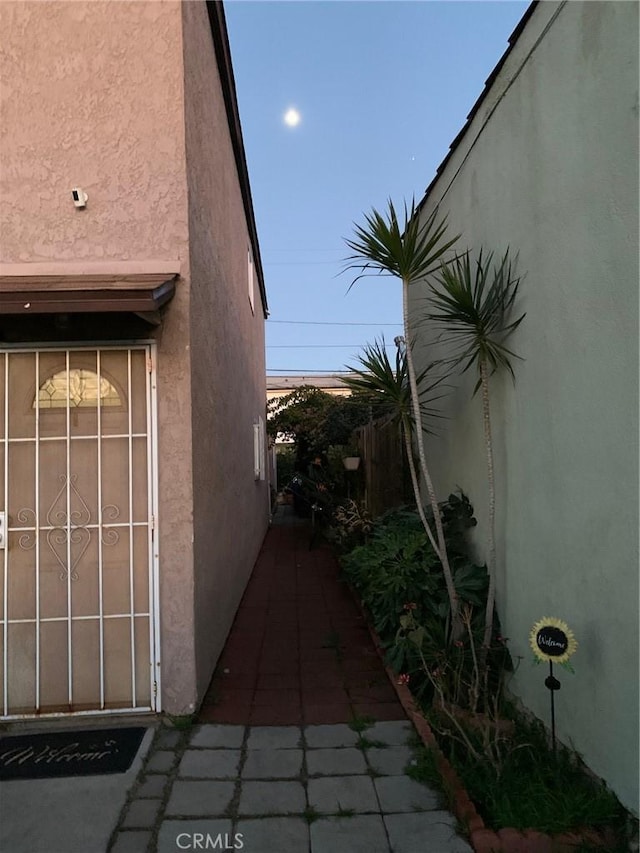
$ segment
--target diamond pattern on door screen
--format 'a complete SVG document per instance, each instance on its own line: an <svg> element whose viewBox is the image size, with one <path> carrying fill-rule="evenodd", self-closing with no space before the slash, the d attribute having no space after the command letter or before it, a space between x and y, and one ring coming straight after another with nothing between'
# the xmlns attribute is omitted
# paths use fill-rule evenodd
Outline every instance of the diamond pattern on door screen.
<svg viewBox="0 0 640 853"><path fill-rule="evenodd" d="M154 708L154 643L152 547L152 419L147 347L129 349L0 351L0 475L3 485L0 508L5 517L4 550L0 550L0 667L3 691L0 706L2 716Z"/></svg>

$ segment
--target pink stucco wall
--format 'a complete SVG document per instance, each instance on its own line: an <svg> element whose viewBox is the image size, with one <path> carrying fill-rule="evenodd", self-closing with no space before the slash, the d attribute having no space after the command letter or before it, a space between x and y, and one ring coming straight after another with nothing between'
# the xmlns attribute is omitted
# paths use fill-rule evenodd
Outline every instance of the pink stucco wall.
<svg viewBox="0 0 640 853"><path fill-rule="evenodd" d="M205 690L263 538L268 520L268 488L266 480L254 481L253 422L265 412L264 314L256 282L253 314L248 296L247 254L250 243L205 4L186 2L183 6L185 57L185 106L191 274L191 344L193 397L195 618L197 674L199 695Z"/></svg>
<svg viewBox="0 0 640 853"><path fill-rule="evenodd" d="M204 692L267 525L267 485L253 480L253 421L264 412L264 322L257 287L255 316L249 307L246 284L248 235L204 2L76 0L72 2L0 2L1 61L0 120L0 264L63 264L70 269L151 261L182 270L176 292L154 337L158 344L160 582L163 709L173 713L191 712ZM74 208L69 190L77 186L90 194L86 210Z"/></svg>
<svg viewBox="0 0 640 853"><path fill-rule="evenodd" d="M0 164L0 262L7 263L47 261L118 260L185 257L188 237L184 172L184 134L182 118L182 52L179 2L81 2L0 2L1 63ZM70 190L77 185L89 193L89 203L85 211L74 209Z"/></svg>

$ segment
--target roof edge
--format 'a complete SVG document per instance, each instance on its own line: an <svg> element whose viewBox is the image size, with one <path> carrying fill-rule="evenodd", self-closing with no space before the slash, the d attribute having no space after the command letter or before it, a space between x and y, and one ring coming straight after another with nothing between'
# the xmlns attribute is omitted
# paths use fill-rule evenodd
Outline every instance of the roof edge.
<svg viewBox="0 0 640 853"><path fill-rule="evenodd" d="M448 163L471 126L474 118L491 89L507 59L513 50L528 21L539 4L541 0L532 0L509 37L507 48L496 64L486 80L482 91L469 112L464 125L450 144L448 152L437 168L435 176L427 187L421 200L417 206L416 212L420 212L422 208L426 203L429 196L445 169Z"/></svg>
<svg viewBox="0 0 640 853"><path fill-rule="evenodd" d="M240 185L244 208L254 256L254 266L257 274L264 316L268 317L268 305L251 192L238 106L226 20L222 0L205 0L214 44L215 57L220 77L227 118Z"/></svg>

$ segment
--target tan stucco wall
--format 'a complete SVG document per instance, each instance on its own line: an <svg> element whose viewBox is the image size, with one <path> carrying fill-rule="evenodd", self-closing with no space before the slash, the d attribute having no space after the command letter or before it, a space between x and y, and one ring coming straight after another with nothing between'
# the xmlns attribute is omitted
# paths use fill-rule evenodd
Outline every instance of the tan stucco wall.
<svg viewBox="0 0 640 853"><path fill-rule="evenodd" d="M183 103L183 63L181 4L175 1L0 3L2 43L0 138L0 263L67 262L69 271L99 262L104 272L113 263L168 260L183 272L158 334L159 439L159 501L163 700L168 711L194 706L196 697L193 639L193 554L190 432L184 428L191 418L191 385L189 343L188 225ZM75 210L70 191L76 185L90 194L86 210Z"/></svg>
<svg viewBox="0 0 640 853"><path fill-rule="evenodd" d="M638 5L624 2L540 3L494 86L428 198L427 212L438 202L464 245L520 252L521 308L528 315L510 343L525 361L515 361L516 385L506 376L492 381L492 412L497 473L498 609L514 655L523 657L511 689L546 723L549 719L549 698L541 668L534 667L527 640L532 623L547 615L566 619L580 643L573 675L561 671L556 716L561 738L581 752L590 768L606 780L629 809L638 807ZM469 494L479 520L477 546L485 554L486 514L486 474L479 395L470 401L475 377L469 376L444 403L449 418L442 439L427 438L435 481L441 497L459 485ZM414 320L423 315L425 290L417 287L411 301ZM420 355L421 365L439 351L425 346ZM430 334L423 328L421 342L428 343Z"/></svg>
<svg viewBox="0 0 640 853"><path fill-rule="evenodd" d="M195 632L198 694L200 698L207 686L266 531L269 513L268 482L254 480L253 422L265 414L264 316L256 281L254 315L251 309L248 293L248 259L249 238L205 5L193 2L183 4L185 84L185 108L191 272L191 378L194 391L192 416L193 442L195 601Z"/></svg>
<svg viewBox="0 0 640 853"><path fill-rule="evenodd" d="M177 249L188 242L184 174L183 130L181 126L182 70L179 18L180 8L178 2L103 2L92 0L85 2L0 2L2 105L0 117L0 261L7 263L79 260L175 258ZM86 211L74 209L70 188L79 186L90 194Z"/></svg>

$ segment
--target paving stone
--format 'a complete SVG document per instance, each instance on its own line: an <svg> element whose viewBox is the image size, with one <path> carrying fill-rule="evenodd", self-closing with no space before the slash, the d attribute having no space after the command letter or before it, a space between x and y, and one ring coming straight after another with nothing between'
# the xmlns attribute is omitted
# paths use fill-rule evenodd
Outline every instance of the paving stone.
<svg viewBox="0 0 640 853"><path fill-rule="evenodd" d="M455 820L450 813L442 811L432 811L421 813L384 815L384 820L389 836L392 850L396 853L451 853L472 853L472 848L465 840L456 834L455 825Z"/></svg>
<svg viewBox="0 0 640 853"><path fill-rule="evenodd" d="M231 820L166 820L161 823L157 844L154 853L177 853L181 850L233 850L234 838Z"/></svg>
<svg viewBox="0 0 640 853"><path fill-rule="evenodd" d="M145 768L145 773L168 773L172 768L176 754L172 751L158 751L152 754Z"/></svg>
<svg viewBox="0 0 640 853"><path fill-rule="evenodd" d="M207 724L196 727L190 739L190 747L215 748L240 748L243 742L245 729L244 726Z"/></svg>
<svg viewBox="0 0 640 853"><path fill-rule="evenodd" d="M440 802L439 795L421 783L404 776L386 776L374 780L375 787L380 801L381 809L384 813L425 811L438 809Z"/></svg>
<svg viewBox="0 0 640 853"><path fill-rule="evenodd" d="M152 838L152 831L120 831L116 837L115 843L111 849L111 853L145 853Z"/></svg>
<svg viewBox="0 0 640 853"><path fill-rule="evenodd" d="M235 783L231 781L187 781L179 780L174 782L165 814L173 816L219 817L224 815L234 794Z"/></svg>
<svg viewBox="0 0 640 853"><path fill-rule="evenodd" d="M163 728L159 734L156 743L157 748L164 749L175 749L181 740L184 732L175 729Z"/></svg>
<svg viewBox="0 0 640 853"><path fill-rule="evenodd" d="M321 774L325 775L364 774L368 771L362 750L346 747L348 748L331 748L308 750L307 755L307 770L309 775Z"/></svg>
<svg viewBox="0 0 640 853"><path fill-rule="evenodd" d="M411 761L413 757L412 751L409 747L403 746L394 746L386 748L371 748L366 750L366 757L372 769L383 775L403 775L407 766Z"/></svg>
<svg viewBox="0 0 640 853"><path fill-rule="evenodd" d="M178 776L183 777L192 777L212 779L232 779L237 777L241 754L240 750L212 749L197 749L195 750L188 750L184 753L178 769Z"/></svg>
<svg viewBox="0 0 640 853"><path fill-rule="evenodd" d="M310 827L311 845L311 853L337 853L337 851L349 851L349 853L389 853L390 848L381 815L368 815L364 816L322 818L313 822ZM432 853L431 848L423 847L421 853L427 850Z"/></svg>
<svg viewBox="0 0 640 853"><path fill-rule="evenodd" d="M143 829L152 828L155 824L162 803L160 799L135 799L130 804L122 825L125 828L139 828Z"/></svg>
<svg viewBox="0 0 640 853"><path fill-rule="evenodd" d="M301 745L301 729L297 726L253 726L250 730L247 746L248 750L257 749L278 749L299 748Z"/></svg>
<svg viewBox="0 0 640 853"><path fill-rule="evenodd" d="M409 736L414 732L413 726L407 721L385 721L376 723L365 731L364 736L368 739L373 741L377 740L389 745L405 745Z"/></svg>
<svg viewBox="0 0 640 853"><path fill-rule="evenodd" d="M309 804L318 811L325 814L335 814L342 809L353 809L357 812L379 812L380 809L371 778L367 776L333 776L309 780L307 788L308 792Z"/></svg>
<svg viewBox="0 0 640 853"><path fill-rule="evenodd" d="M333 725L316 725L306 726L304 732L306 742L308 747L315 748L325 748L355 746L358 741L358 733L354 731L346 724L335 724Z"/></svg>
<svg viewBox="0 0 640 853"><path fill-rule="evenodd" d="M242 783L238 812L241 815L270 815L301 814L305 809L306 802L304 788L301 783L290 781L247 781Z"/></svg>
<svg viewBox="0 0 640 853"><path fill-rule="evenodd" d="M162 798L168 779L167 774L153 774L146 777L141 783L135 793L136 798Z"/></svg>
<svg viewBox="0 0 640 853"><path fill-rule="evenodd" d="M300 776L302 769L303 752L299 749L256 749L248 750L246 759L241 776L245 779L292 778Z"/></svg>
<svg viewBox="0 0 640 853"><path fill-rule="evenodd" d="M241 819L236 825L235 833L241 837L244 850L248 853L293 853L308 853L309 847L309 826L304 819L297 817L280 817L277 818Z"/></svg>

